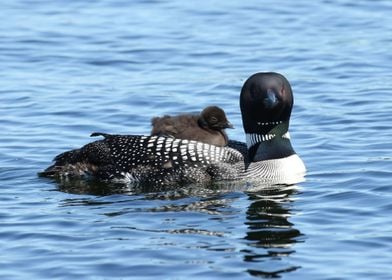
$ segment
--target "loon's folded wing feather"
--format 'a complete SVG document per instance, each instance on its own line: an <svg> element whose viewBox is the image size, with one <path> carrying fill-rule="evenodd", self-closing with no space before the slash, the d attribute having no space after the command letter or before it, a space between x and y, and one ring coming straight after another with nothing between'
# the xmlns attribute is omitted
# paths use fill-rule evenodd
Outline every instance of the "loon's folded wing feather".
<svg viewBox="0 0 392 280"><path fill-rule="evenodd" d="M229 147L236 150L242 154L245 158L247 155L248 151L246 143L234 140L228 140L227 148L228 147Z"/></svg>
<svg viewBox="0 0 392 280"><path fill-rule="evenodd" d="M47 174L42 175L60 176L65 175L78 176L87 174L100 179L127 179L131 181L158 183L164 183L170 181L176 181L193 182L217 176L223 178L227 177L231 179L234 170L228 171L234 163L243 163L243 155L235 149L219 147L199 142L155 136L132 136L95 133L96 136L102 135L106 138L88 144L79 149L66 152L57 156L53 165L46 170Z"/></svg>

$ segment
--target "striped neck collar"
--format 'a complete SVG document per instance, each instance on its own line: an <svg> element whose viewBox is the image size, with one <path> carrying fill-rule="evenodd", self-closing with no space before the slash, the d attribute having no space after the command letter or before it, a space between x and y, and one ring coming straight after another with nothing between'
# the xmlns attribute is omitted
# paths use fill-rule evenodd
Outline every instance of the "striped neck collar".
<svg viewBox="0 0 392 280"><path fill-rule="evenodd" d="M277 135L275 134L265 134L247 133L246 136L246 140L247 148L249 149L253 146L259 143L268 141L273 139L277 137ZM289 132L287 132L281 136L283 138L290 139L290 135Z"/></svg>
<svg viewBox="0 0 392 280"><path fill-rule="evenodd" d="M260 143L264 142L269 141L277 137L281 137L283 138L290 139L290 136L288 130L287 132L288 127L288 123L285 123L285 125L281 125L285 122L279 121L275 122L264 122L266 123L260 122L256 124L259 126L273 126L273 127L269 132L265 134L251 133L246 133L246 141L248 149L257 144Z"/></svg>

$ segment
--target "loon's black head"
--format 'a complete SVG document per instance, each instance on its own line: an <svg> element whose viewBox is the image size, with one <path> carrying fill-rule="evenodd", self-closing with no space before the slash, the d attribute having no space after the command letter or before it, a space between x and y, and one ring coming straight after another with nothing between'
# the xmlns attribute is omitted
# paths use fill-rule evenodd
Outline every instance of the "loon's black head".
<svg viewBox="0 0 392 280"><path fill-rule="evenodd" d="M201 126L216 130L221 130L227 128L233 128L233 126L227 119L225 113L220 107L214 106L207 106L201 113L200 117L199 122Z"/></svg>
<svg viewBox="0 0 392 280"><path fill-rule="evenodd" d="M242 88L240 98L240 105L244 129L247 134L255 134L264 135L268 134L273 127L284 122L287 130L293 104L293 96L291 87L288 81L283 75L272 72L266 72L264 73L257 73L248 78Z"/></svg>

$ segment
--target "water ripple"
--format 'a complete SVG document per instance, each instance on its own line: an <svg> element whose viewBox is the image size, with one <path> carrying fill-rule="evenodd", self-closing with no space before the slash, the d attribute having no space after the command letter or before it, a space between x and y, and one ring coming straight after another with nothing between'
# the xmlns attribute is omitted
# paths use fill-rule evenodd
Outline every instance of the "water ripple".
<svg viewBox="0 0 392 280"><path fill-rule="evenodd" d="M0 91L0 147L1 217L0 244L3 256L1 276L5 279L54 279L170 278L243 279L266 278L319 279L390 279L391 227L389 223L392 209L390 189L392 147L390 141L392 71L390 50L392 25L390 17L391 1L350 0L338 1L284 1L278 5L273 1L224 1L211 4L198 2L141 0L137 1L113 0L103 2L73 1L52 2L45 0L35 0L33 5L23 0L0 3L4 17L0 29L1 86ZM199 111L205 106L214 104L223 107L236 129L228 132L230 138L244 141L238 98L241 86L249 75L259 71L279 71L291 81L295 95L295 104L291 125L292 144L304 160L309 171L306 182L298 186L249 186L240 183L163 189L153 186L145 187L74 181L55 182L35 176L60 152L91 142L90 133L94 131L134 134L149 134L151 116Z"/></svg>

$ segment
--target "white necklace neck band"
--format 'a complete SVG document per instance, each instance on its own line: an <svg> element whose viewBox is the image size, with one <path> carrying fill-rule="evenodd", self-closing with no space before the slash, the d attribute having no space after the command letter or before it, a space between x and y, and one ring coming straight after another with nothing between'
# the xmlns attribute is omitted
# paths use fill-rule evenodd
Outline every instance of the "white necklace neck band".
<svg viewBox="0 0 392 280"><path fill-rule="evenodd" d="M246 135L246 139L247 147L248 149L255 145L259 143L268 141L275 138L276 136L276 134L265 134L247 133ZM290 137L289 132L287 132L281 136L283 138L290 139Z"/></svg>

